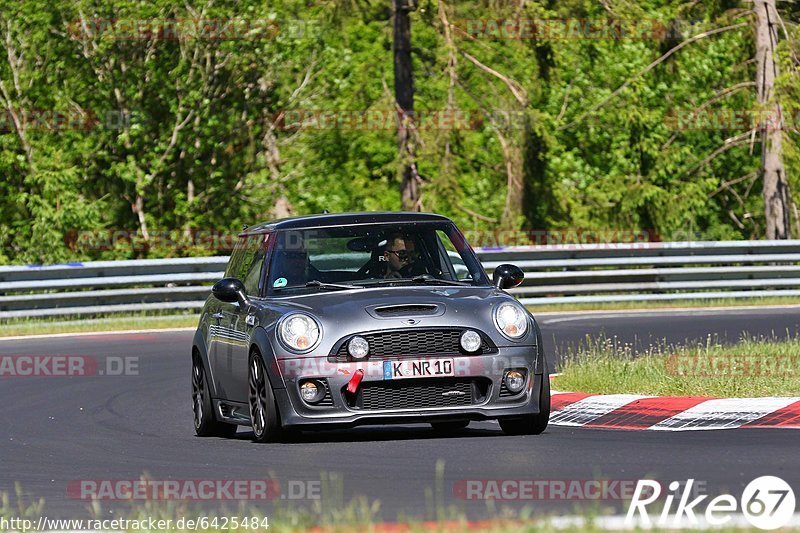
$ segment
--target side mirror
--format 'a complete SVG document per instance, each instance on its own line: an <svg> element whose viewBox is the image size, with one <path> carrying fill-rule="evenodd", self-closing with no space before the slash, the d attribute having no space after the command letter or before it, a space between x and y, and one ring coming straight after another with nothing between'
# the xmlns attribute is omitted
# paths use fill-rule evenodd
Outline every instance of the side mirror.
<svg viewBox="0 0 800 533"><path fill-rule="evenodd" d="M494 269L493 276L493 282L496 287L500 289L506 289L516 287L522 283L524 279L524 272L517 266L510 264L501 264Z"/></svg>
<svg viewBox="0 0 800 533"><path fill-rule="evenodd" d="M231 303L238 302L241 306L245 306L248 302L245 292L244 284L238 278L225 278L215 283L212 288L212 293L218 300Z"/></svg>

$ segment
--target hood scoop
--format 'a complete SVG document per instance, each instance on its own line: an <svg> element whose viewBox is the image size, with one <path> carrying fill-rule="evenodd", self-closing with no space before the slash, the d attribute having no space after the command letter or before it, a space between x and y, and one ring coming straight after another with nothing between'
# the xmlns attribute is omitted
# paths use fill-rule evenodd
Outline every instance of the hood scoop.
<svg viewBox="0 0 800 533"><path fill-rule="evenodd" d="M369 310L373 316L381 318L391 318L417 316L432 316L442 314L443 310L443 306L436 304L401 304L399 305L390 305L376 306Z"/></svg>

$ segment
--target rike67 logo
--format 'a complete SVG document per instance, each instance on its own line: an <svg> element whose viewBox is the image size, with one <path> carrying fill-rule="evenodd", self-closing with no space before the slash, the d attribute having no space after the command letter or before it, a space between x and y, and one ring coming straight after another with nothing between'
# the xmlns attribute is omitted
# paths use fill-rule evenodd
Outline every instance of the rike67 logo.
<svg viewBox="0 0 800 533"><path fill-rule="evenodd" d="M734 525L735 517L743 515L747 523L759 529L772 530L786 526L791 521L795 511L795 496L791 486L782 479L774 476L762 476L751 481L745 488L739 501L731 494L722 494L706 502L707 495L700 495L690 501L694 480L689 478L684 485L675 480L668 485L669 492L665 496L661 510L648 510L648 505L653 504L662 496L662 488L659 482L652 480L639 480L636 487L625 521L627 526L652 527L654 522L658 527L686 527ZM657 513L658 517L653 521L649 512ZM677 499L677 503L673 512L673 504ZM706 507L703 513L701 504Z"/></svg>

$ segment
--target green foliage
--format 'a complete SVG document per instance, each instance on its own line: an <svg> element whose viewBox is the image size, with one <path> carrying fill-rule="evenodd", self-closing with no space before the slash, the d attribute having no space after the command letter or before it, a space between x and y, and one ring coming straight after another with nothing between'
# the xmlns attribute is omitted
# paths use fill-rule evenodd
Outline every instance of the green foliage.
<svg viewBox="0 0 800 533"><path fill-rule="evenodd" d="M55 0L48 2L0 1L0 24L9 29L0 66L0 175L0 262L35 262L224 253L225 244L175 246L175 241L198 232L232 234L242 225L285 215L317 211L400 210L397 137L394 119L391 2L220 0L205 8L166 0ZM699 3L656 0L603 4L586 0L507 2L421 0L412 15L416 110L422 116L465 117L458 127L422 125L414 133L424 208L451 216L466 230L652 230L666 240L694 235L714 239L759 238L763 232L763 210L758 179L760 146L739 145L710 157L727 140L749 129L707 127L715 118L754 109L755 90L748 86L712 103L696 118L690 114L725 88L754 79L752 29L746 26L696 41L640 77L635 75L684 39L699 32L748 20L734 1ZM683 28L683 36L653 32L643 39L508 39L491 32L469 34L469 22L503 19L609 18L659 22L652 27ZM149 38L142 28L196 19L219 25L230 19L251 24L251 33L225 38ZM796 48L796 11L786 9L789 40L782 35L779 94L786 113L800 113ZM789 182L796 187L800 160L796 129L786 131L784 147ZM76 236L112 234L118 230L131 235L102 246L88 246ZM383 127L352 125L345 117L383 116ZM517 168L524 182L521 190L509 192L508 168ZM345 118L338 128L324 121L320 112ZM597 106L628 79L631 83L615 97ZM508 209L522 193L521 212ZM17 129L12 114L27 120Z"/></svg>

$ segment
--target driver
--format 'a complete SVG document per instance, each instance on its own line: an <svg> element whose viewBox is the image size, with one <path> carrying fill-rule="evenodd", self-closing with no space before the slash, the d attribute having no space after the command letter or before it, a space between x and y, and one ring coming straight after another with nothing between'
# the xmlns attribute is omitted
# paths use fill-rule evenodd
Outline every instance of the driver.
<svg viewBox="0 0 800 533"><path fill-rule="evenodd" d="M388 279L395 278L408 278L428 272L425 265L420 262L415 240L406 234L398 233L390 235L385 246L382 260L386 265L386 269L384 277Z"/></svg>
<svg viewBox="0 0 800 533"><path fill-rule="evenodd" d="M421 256L416 247L416 242L413 238L406 236L404 240L409 260L407 264L400 268L401 277L408 278L412 278L415 276L428 273L425 262L421 260Z"/></svg>
<svg viewBox="0 0 800 533"><path fill-rule="evenodd" d="M384 250L383 259L386 264L386 272L384 277L388 279L405 277L404 270L411 265L416 256L415 246L413 240L400 233L396 233L389 236Z"/></svg>

